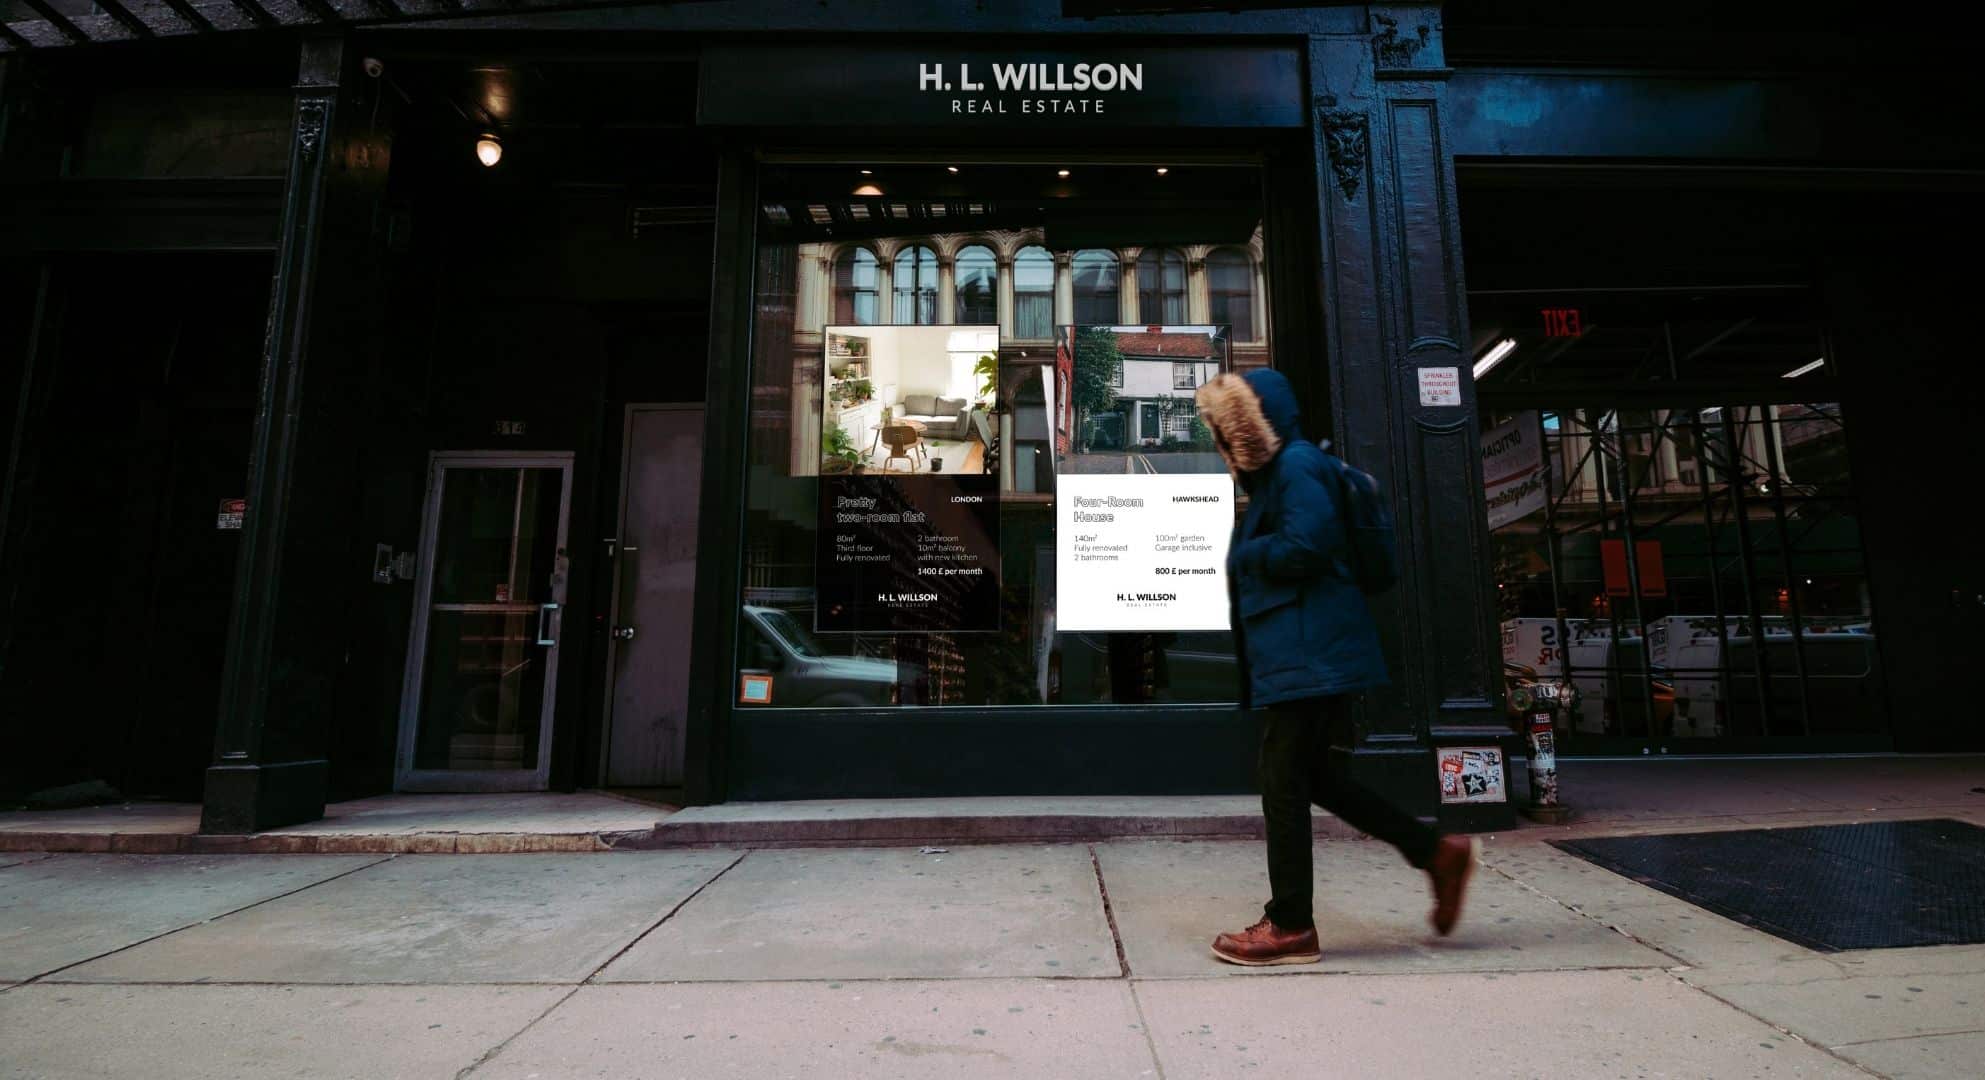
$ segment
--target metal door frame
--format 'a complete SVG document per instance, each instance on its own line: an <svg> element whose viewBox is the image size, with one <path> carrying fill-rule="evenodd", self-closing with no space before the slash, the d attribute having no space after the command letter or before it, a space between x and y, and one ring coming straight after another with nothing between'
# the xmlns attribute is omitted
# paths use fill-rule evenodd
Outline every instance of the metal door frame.
<svg viewBox="0 0 1985 1080"><path fill-rule="evenodd" d="M620 455L620 477L614 536L605 539L609 592L606 621L609 628L602 686L602 707L597 774L599 786L606 787L609 774L615 704L614 688L618 673L618 660L622 641L611 632L620 625L622 589L621 573L623 567L621 538L626 535L628 495L631 478L630 460L633 419L638 412L695 412L703 415L706 435L708 420L706 404L701 402L679 403L644 402L626 404L623 409ZM697 502L700 526L701 497Z"/></svg>
<svg viewBox="0 0 1985 1080"><path fill-rule="evenodd" d="M395 767L394 790L440 792L545 790L548 786L552 728L555 710L560 630L554 629L554 644L546 647L546 671L536 763L532 769L500 770L416 769L413 764L427 651L435 550L438 543L438 514L447 469L494 468L555 468L561 472L561 486L556 549L567 549L572 489L573 453L568 451L437 451L430 453L415 590L415 600L402 693Z"/></svg>

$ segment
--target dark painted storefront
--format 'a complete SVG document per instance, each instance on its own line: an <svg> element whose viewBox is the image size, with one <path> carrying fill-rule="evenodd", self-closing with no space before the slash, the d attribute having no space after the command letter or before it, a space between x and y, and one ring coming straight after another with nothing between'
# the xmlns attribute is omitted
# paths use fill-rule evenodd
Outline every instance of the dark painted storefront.
<svg viewBox="0 0 1985 1080"><path fill-rule="evenodd" d="M1234 364L1287 372L1320 431L1385 482L1401 524L1405 577L1379 607L1396 685L1364 702L1355 754L1416 810L1436 813L1435 748L1495 744L1510 750L1499 626L1571 618L1608 629L1614 705L1586 752L1946 750L1981 746L1960 672L1985 617L1960 480L1979 392L1964 363L1968 278L1985 157L1966 115L1979 90L1955 69L1914 70L1916 34L1847 11L1708 26L1681 5L1606 15L1522 5L1345 5L1249 12L943 4L889 17L868 8L732 2L394 17L251 29L238 6L135 31L109 8L57 26L6 5L0 257L8 395L0 576L0 799L94 778L132 794L206 800L208 829L228 832L317 816L326 800L399 789L680 788L688 800L922 794L1247 791L1253 731L1222 693L1224 636L1057 635L1048 622L1055 439L1025 422L1060 323L1226 325ZM947 324L1000 324L999 435L1006 634L808 644L779 628L810 613L814 432L824 325ZM1796 684L1765 660L1745 699L1725 634L1717 728L1688 728L1660 709L1615 620L1640 600L1637 624L1723 612L1732 626L1796 628ZM1562 474L1553 509L1491 531L1484 516L1481 430L1533 414ZM1813 712L1822 653L1836 624L1873 660L1846 718ZM1667 592L1611 595L1604 544L1661 539ZM742 676L792 687L797 670L832 670L842 691L791 707L740 704ZM1704 420L1760 455L1762 473L1707 461ZM1076 65L1138 71L1138 89L1074 90ZM1032 90L973 94L962 83L1024 62ZM1423 369L1460 369L1460 405L1422 398ZM1512 340L1478 384L1466 372Z"/></svg>

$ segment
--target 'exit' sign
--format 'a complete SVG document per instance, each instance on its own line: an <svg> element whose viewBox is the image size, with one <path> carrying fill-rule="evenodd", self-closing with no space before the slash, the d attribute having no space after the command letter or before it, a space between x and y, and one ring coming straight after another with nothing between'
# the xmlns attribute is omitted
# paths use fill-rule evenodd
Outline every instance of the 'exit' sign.
<svg viewBox="0 0 1985 1080"><path fill-rule="evenodd" d="M1582 325L1581 312L1574 308L1546 308L1541 310L1546 338L1579 337L1582 333Z"/></svg>

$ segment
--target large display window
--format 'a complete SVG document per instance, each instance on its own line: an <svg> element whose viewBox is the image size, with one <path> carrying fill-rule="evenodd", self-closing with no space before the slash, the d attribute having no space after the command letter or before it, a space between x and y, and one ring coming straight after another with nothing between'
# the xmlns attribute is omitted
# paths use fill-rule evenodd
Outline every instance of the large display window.
<svg viewBox="0 0 1985 1080"><path fill-rule="evenodd" d="M1232 702L1237 678L1226 620L1224 558L1237 493L1192 405L1197 387L1219 372L1269 365L1259 170L1253 166L1153 164L892 164L768 165L761 176L737 695L740 707L775 709Z"/></svg>
<svg viewBox="0 0 1985 1080"><path fill-rule="evenodd" d="M1485 494L1503 619L1503 651L1510 684L1554 708L1568 750L1659 752L1796 737L1873 740L1887 731L1878 632L1850 463L1847 409L1826 396L1831 368L1824 318L1802 290L1706 296L1664 304L1657 298L1516 296L1479 304Z"/></svg>

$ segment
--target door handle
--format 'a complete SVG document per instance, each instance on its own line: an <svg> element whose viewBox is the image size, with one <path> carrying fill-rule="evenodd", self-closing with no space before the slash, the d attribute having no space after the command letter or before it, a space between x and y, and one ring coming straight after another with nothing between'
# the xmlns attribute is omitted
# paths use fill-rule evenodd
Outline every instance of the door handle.
<svg viewBox="0 0 1985 1080"><path fill-rule="evenodd" d="M547 602L540 605L538 630L536 644L543 646L556 646L555 633L555 627L552 620L560 605L554 602Z"/></svg>
<svg viewBox="0 0 1985 1080"><path fill-rule="evenodd" d="M620 640L632 640L636 635L636 628L630 624L623 626L616 626L610 631L610 635L614 638Z"/></svg>

